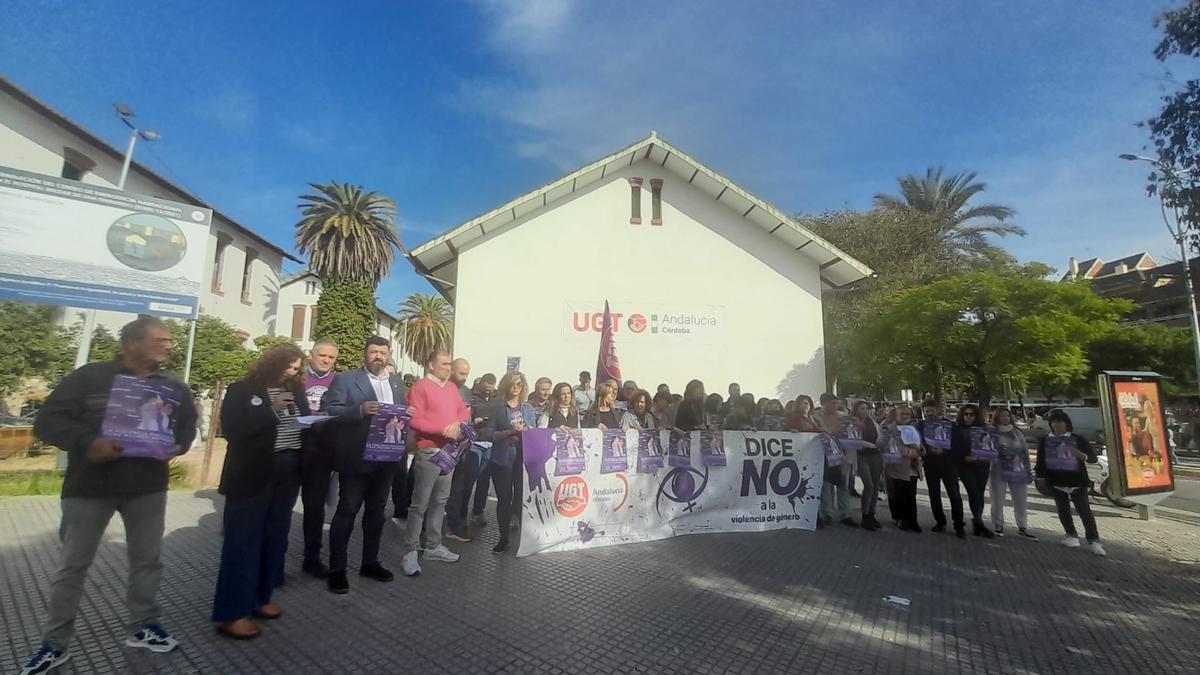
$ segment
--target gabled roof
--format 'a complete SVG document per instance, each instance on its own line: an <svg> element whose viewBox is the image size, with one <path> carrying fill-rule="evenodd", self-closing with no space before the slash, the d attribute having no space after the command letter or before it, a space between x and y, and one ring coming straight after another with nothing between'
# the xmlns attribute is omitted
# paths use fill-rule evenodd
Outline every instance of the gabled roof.
<svg viewBox="0 0 1200 675"><path fill-rule="evenodd" d="M1154 260L1145 252L1141 252L1118 260L1105 263L1094 274L1093 278L1102 277L1122 273L1118 271L1121 265L1125 265L1125 271L1127 272L1139 269L1144 261L1148 260L1151 268L1155 265Z"/></svg>
<svg viewBox="0 0 1200 675"><path fill-rule="evenodd" d="M18 101L70 133L83 139L96 147L120 164L125 160L122 152L23 90L5 77L0 76L0 91L8 94ZM130 170L141 174L179 196L183 201L212 210L214 214L231 224L245 235L262 246L298 263L304 262L288 251L269 241L185 189L168 180L137 161L132 161Z"/></svg>
<svg viewBox="0 0 1200 675"><path fill-rule="evenodd" d="M759 227L768 231L785 245L818 263L824 287L839 288L873 275L872 270L792 219L777 208L736 185L663 140L652 131L648 137L466 222L419 246L405 256L418 272L449 300L453 302L459 250L465 245L604 178L609 172L622 169L640 160L652 161L671 171Z"/></svg>

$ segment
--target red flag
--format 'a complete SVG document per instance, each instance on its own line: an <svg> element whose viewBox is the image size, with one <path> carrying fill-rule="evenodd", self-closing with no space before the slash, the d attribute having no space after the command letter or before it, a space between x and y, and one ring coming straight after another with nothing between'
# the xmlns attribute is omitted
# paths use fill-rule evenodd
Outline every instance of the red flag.
<svg viewBox="0 0 1200 675"><path fill-rule="evenodd" d="M612 317L610 313L608 301L606 300L595 381L597 386L610 379L617 381L619 386L621 380L620 363L616 351L616 347L613 338L613 328Z"/></svg>

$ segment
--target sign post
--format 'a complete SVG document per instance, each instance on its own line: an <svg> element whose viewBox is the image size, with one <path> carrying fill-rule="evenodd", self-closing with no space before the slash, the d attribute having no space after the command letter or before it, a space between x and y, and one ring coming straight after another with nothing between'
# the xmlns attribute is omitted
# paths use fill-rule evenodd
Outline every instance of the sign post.
<svg viewBox="0 0 1200 675"><path fill-rule="evenodd" d="M1153 517L1153 507L1174 493L1175 482L1169 435L1165 422L1166 418L1160 375L1152 372L1104 371L1096 378L1104 421L1109 470L1108 489L1136 504L1140 517L1147 520Z"/></svg>

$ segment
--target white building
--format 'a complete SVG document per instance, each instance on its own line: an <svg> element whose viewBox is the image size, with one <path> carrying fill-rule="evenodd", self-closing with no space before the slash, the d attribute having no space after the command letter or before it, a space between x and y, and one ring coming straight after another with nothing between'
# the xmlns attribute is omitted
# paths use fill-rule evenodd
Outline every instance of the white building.
<svg viewBox="0 0 1200 675"><path fill-rule="evenodd" d="M315 273L304 270L286 278L281 282L277 300L280 318L276 335L289 337L307 352L314 345L314 334L318 312L317 303L323 290L322 281ZM375 334L389 340L394 359L400 367L406 365L400 350L402 325L398 318L376 306ZM413 368L404 368L405 372L421 373Z"/></svg>
<svg viewBox="0 0 1200 675"><path fill-rule="evenodd" d="M456 227L412 251L409 260L455 307L455 353L471 359L475 372L503 372L507 356L519 356L526 376L574 382L579 370L595 371L604 302L608 301L617 320L615 337L623 375L651 391L662 381L679 393L692 377L705 381L708 391L724 393L727 383L736 381L754 395L792 397L800 393L819 394L825 387L821 292L854 283L873 272L765 202L730 182L651 133L649 137Z"/></svg>
<svg viewBox="0 0 1200 675"><path fill-rule="evenodd" d="M127 191L202 206L214 210L208 245L206 271L208 282L202 288L199 307L202 313L217 316L235 327L246 340L275 333L282 264L285 259L301 262L287 251L263 238L185 190L134 161L124 186ZM22 170L81 181L88 184L115 188L118 183L124 154L0 76L0 164ZM114 330L132 319L133 315L100 311L96 323ZM63 324L77 321L76 312L67 309L62 316Z"/></svg>

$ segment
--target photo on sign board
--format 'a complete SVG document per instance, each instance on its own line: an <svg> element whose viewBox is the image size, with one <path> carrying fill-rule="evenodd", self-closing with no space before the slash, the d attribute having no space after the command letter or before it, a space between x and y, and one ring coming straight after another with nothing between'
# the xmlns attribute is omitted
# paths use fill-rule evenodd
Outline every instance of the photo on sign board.
<svg viewBox="0 0 1200 675"><path fill-rule="evenodd" d="M1168 432L1164 423L1163 402L1160 384L1156 381L1123 381L1115 378L1110 384L1110 396L1116 407L1114 418L1118 440L1117 457L1121 465L1120 475L1125 485L1125 494L1133 495L1174 490Z"/></svg>
<svg viewBox="0 0 1200 675"><path fill-rule="evenodd" d="M118 261L136 270L156 272L168 269L182 261L187 251L187 240L181 229L173 222L161 216L148 213L132 213L118 219L109 227L106 237L108 249Z"/></svg>

